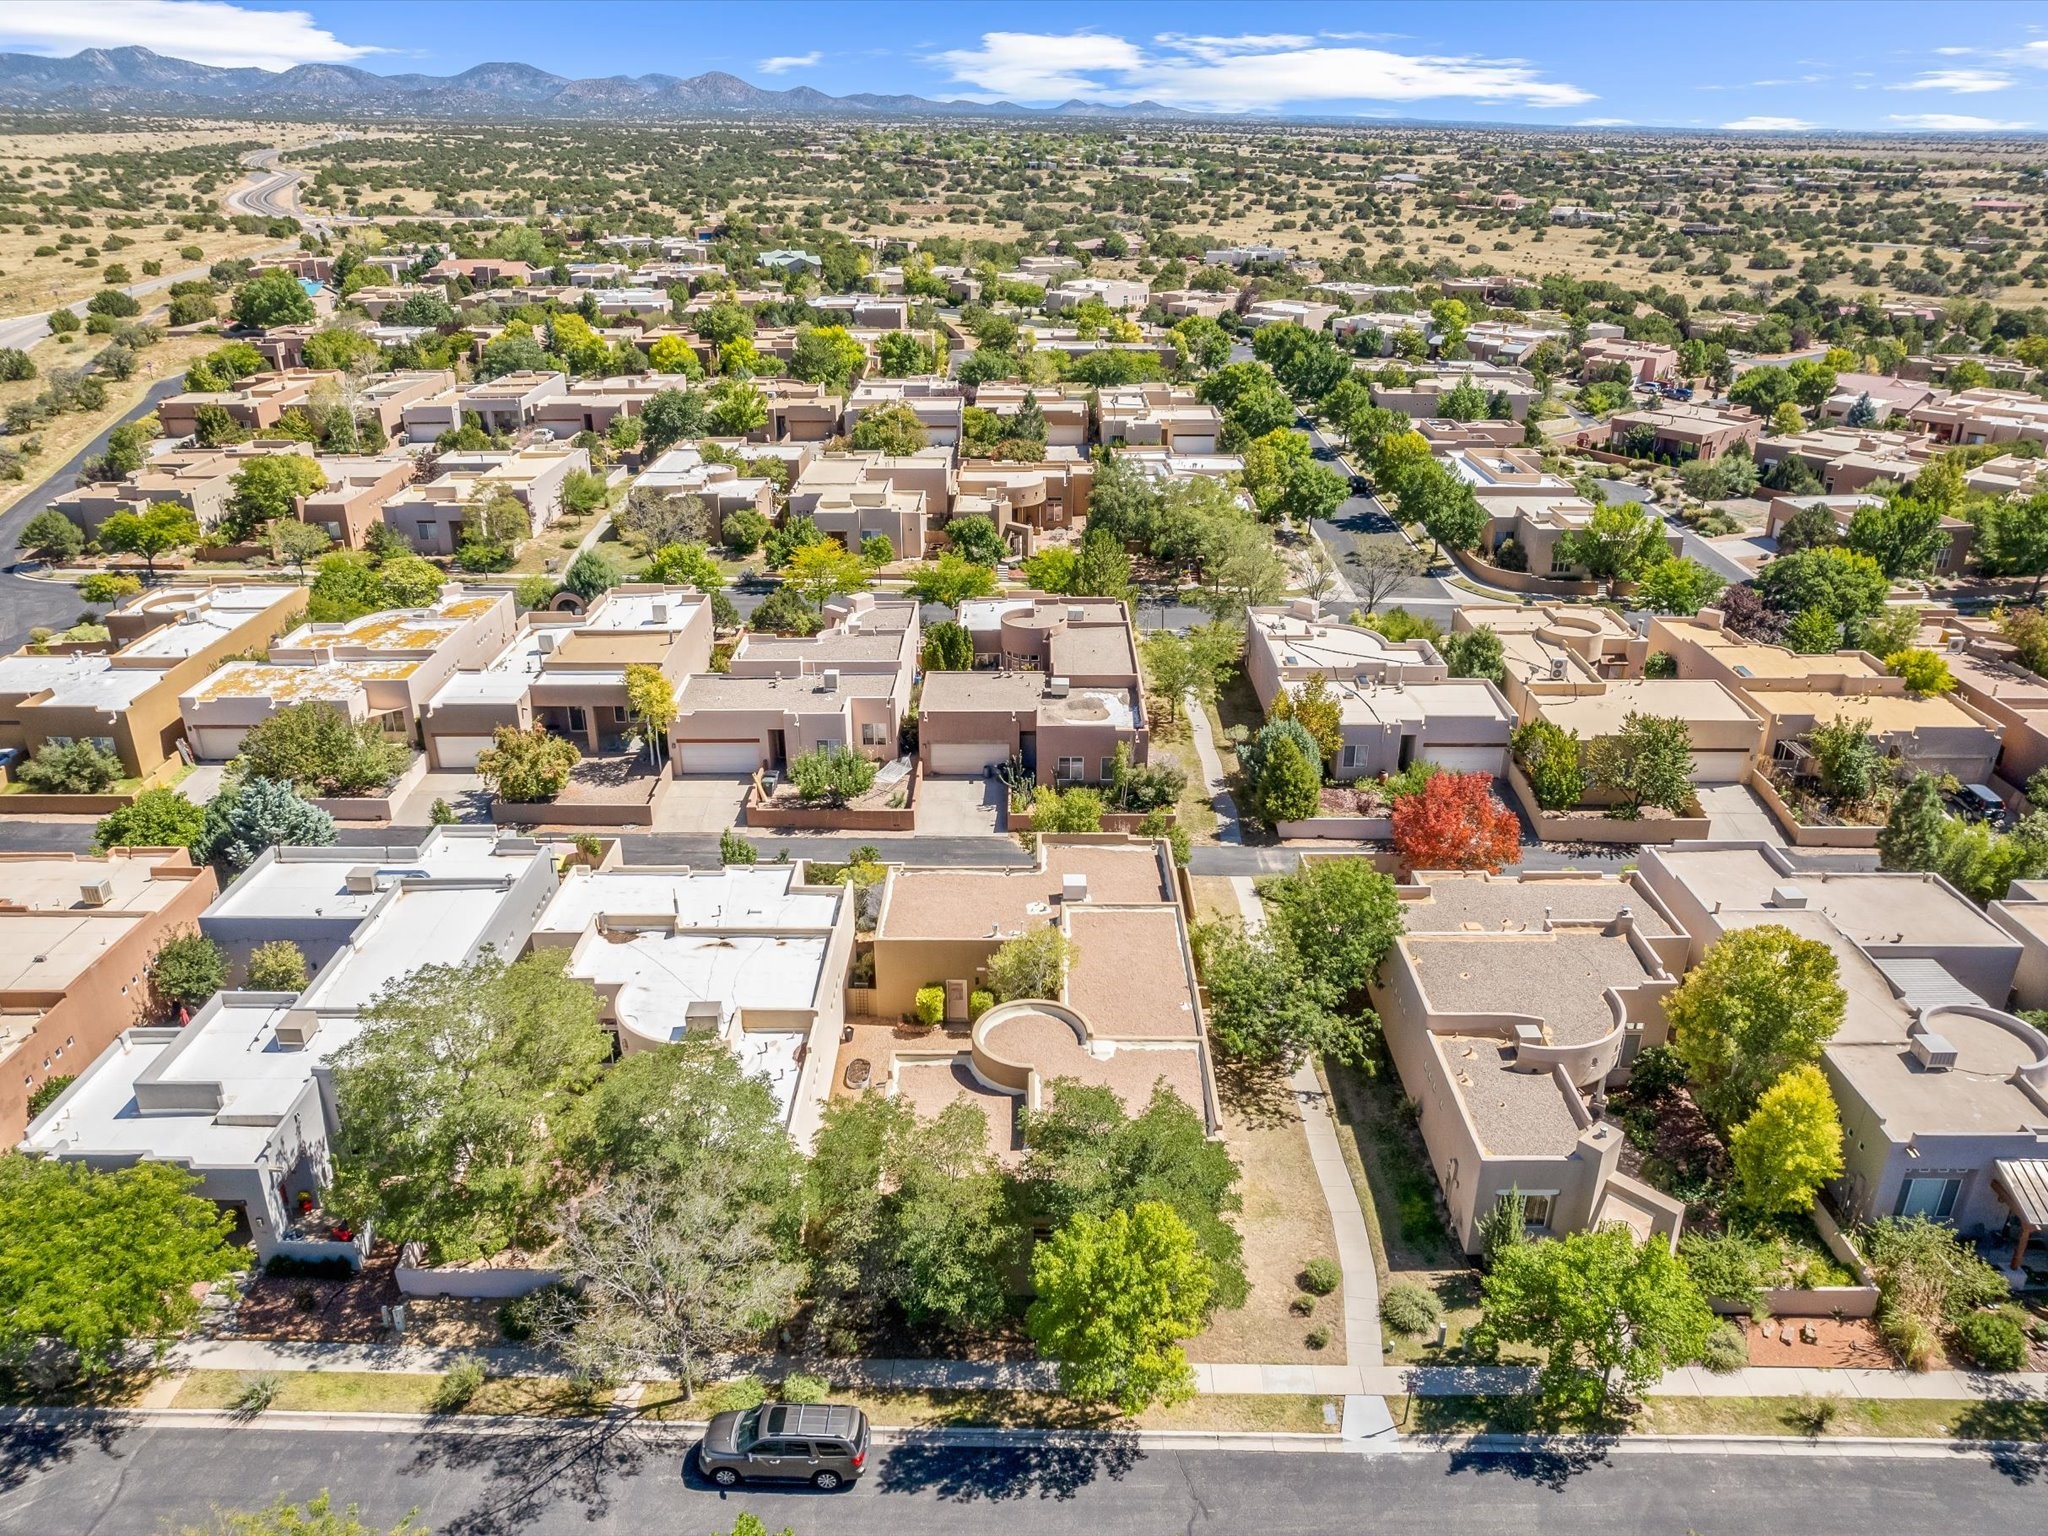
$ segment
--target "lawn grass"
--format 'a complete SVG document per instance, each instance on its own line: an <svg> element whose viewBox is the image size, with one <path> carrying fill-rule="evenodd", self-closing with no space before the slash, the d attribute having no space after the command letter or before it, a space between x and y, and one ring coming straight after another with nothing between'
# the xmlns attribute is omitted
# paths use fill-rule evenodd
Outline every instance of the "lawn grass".
<svg viewBox="0 0 2048 1536"><path fill-rule="evenodd" d="M1324 1422L1324 1404L1335 1404L1341 1420L1340 1399L1303 1394L1201 1395L1175 1407L1154 1407L1134 1417L1121 1416L1112 1407L1077 1404L1056 1394L1006 1391L902 1391L834 1385L829 1400L860 1407L874 1425L884 1428L1009 1428L1170 1429L1249 1433L1335 1433L1338 1425ZM734 1398L717 1384L700 1390L694 1399L685 1401L672 1385L665 1389L649 1388L641 1404L641 1416L661 1422L697 1421L752 1401L752 1392Z"/></svg>
<svg viewBox="0 0 2048 1536"><path fill-rule="evenodd" d="M443 1377L432 1374L332 1371L277 1372L278 1390L268 1407L278 1411L346 1412L421 1414L429 1412ZM610 1389L588 1390L563 1379L513 1377L488 1380L462 1412L471 1415L510 1414L570 1417L602 1413L612 1401ZM257 1373L204 1370L191 1372L172 1402L174 1408L230 1409Z"/></svg>
<svg viewBox="0 0 2048 1536"><path fill-rule="evenodd" d="M1463 1257L1437 1209L1435 1180L1415 1128L1401 1106L1400 1089L1388 1071L1375 1075L1327 1061L1324 1067L1340 1129L1339 1139L1372 1232L1383 1285L1398 1270L1435 1270L1462 1263Z"/></svg>
<svg viewBox="0 0 2048 1536"><path fill-rule="evenodd" d="M2048 1400L1986 1402L1936 1399L1790 1398L1655 1396L1646 1399L1626 1423L1612 1428L1640 1434L1806 1438L1878 1437L2030 1441L2048 1439ZM1457 1397L1390 1397L1387 1401L1396 1426L1405 1433L1527 1432L1532 1426L1526 1406L1518 1399Z"/></svg>

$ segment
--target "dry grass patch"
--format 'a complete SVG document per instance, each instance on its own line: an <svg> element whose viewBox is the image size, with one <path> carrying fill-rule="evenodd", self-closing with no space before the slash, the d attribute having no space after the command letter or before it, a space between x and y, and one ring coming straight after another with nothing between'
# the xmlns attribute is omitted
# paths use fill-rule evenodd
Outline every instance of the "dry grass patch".
<svg viewBox="0 0 2048 1536"><path fill-rule="evenodd" d="M1341 1419L1340 1399L1308 1395L1202 1395L1174 1408L1157 1407L1128 1418L1105 1406L1081 1405L1052 1393L992 1391L900 1391L834 1386L829 1401L858 1406L877 1427L892 1429L962 1428L1169 1429L1251 1433L1336 1433L1338 1425L1324 1422L1324 1405L1333 1405ZM686 1402L670 1387L664 1397L651 1387L641 1406L642 1416L662 1422L699 1421L732 1405L717 1386L701 1389L694 1399Z"/></svg>
<svg viewBox="0 0 2048 1536"><path fill-rule="evenodd" d="M432 1374L331 1371L276 1372L277 1390L268 1405L270 1410L287 1411L425 1414L431 1411L442 1376ZM609 1388L589 1389L565 1379L511 1377L488 1380L460 1412L470 1415L587 1416L604 1412L613 1398ZM205 1370L192 1372L172 1402L174 1408L233 1409L257 1373Z"/></svg>

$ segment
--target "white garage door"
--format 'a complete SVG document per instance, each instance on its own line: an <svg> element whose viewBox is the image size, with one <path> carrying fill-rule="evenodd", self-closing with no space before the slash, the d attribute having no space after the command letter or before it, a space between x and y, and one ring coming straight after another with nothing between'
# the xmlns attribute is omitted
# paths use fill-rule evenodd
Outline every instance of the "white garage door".
<svg viewBox="0 0 2048 1536"><path fill-rule="evenodd" d="M677 772L681 774L723 774L728 775L750 773L762 764L759 742L750 740L737 742L686 742L678 744Z"/></svg>
<svg viewBox="0 0 2048 1536"><path fill-rule="evenodd" d="M189 730L187 734L188 743L197 759L203 762L224 762L235 756L246 733L243 727L203 727Z"/></svg>
<svg viewBox="0 0 2048 1536"><path fill-rule="evenodd" d="M494 739L490 736L441 735L433 738L434 758L440 768L446 770L473 769L480 753L492 747Z"/></svg>
<svg viewBox="0 0 2048 1536"><path fill-rule="evenodd" d="M1010 755L1009 746L999 742L971 743L935 743L929 746L930 771L936 774L960 774L979 775L988 767L1006 762Z"/></svg>
<svg viewBox="0 0 2048 1536"><path fill-rule="evenodd" d="M1750 755L1743 752L1717 751L1694 753L1692 780L1695 784L1721 784L1739 782L1744 778Z"/></svg>
<svg viewBox="0 0 2048 1536"><path fill-rule="evenodd" d="M1421 756L1448 771L1459 772L1482 772L1496 777L1504 771L1505 751L1501 746L1483 746L1479 747L1429 747L1424 749Z"/></svg>

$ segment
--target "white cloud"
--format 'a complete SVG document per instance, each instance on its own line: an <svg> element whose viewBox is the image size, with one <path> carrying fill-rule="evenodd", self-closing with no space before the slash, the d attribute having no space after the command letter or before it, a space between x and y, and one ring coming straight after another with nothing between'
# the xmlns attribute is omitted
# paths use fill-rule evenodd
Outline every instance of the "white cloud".
<svg viewBox="0 0 2048 1536"><path fill-rule="evenodd" d="M1400 54L1372 48L1336 46L1292 34L1222 36L1161 34L1149 50L1116 35L989 32L976 49L953 49L932 56L957 81L983 93L1033 101L1075 98L1111 105L1149 99L1186 108L1236 112L1272 111L1284 105L1372 100L1398 102L1453 98L1551 108L1578 105L1596 98L1575 85L1545 79L1526 61Z"/></svg>
<svg viewBox="0 0 2048 1536"><path fill-rule="evenodd" d="M1979 116L1934 113L1924 114L1892 115L1889 120L1893 123L1910 129L1939 132L1990 132L2026 130L2033 125L2025 121L1999 121Z"/></svg>
<svg viewBox="0 0 2048 1536"><path fill-rule="evenodd" d="M1631 120L1612 117L1596 117L1577 120L1573 126L1582 127L1615 127L1631 125Z"/></svg>
<svg viewBox="0 0 2048 1536"><path fill-rule="evenodd" d="M1798 118L1779 116L1754 115L1719 125L1725 131L1783 132L1793 132L1809 130L1816 126L1812 123Z"/></svg>
<svg viewBox="0 0 2048 1536"><path fill-rule="evenodd" d="M220 0L99 0L91 5L68 0L11 0L0 8L0 46L42 55L65 56L83 49L138 46L187 61L224 67L254 67L278 72L302 63L342 63L390 50L343 43L303 11L254 10Z"/></svg>
<svg viewBox="0 0 2048 1536"><path fill-rule="evenodd" d="M2008 89L2014 82L2011 76L2000 72L1972 69L1949 69L1924 73L1912 80L1894 85L1892 89L1904 91L1932 90L1963 94L1981 94Z"/></svg>
<svg viewBox="0 0 2048 1536"><path fill-rule="evenodd" d="M780 74L796 69L804 69L814 67L820 63L824 56L821 50L813 50L804 54L772 56L758 61L757 67L760 72L772 75Z"/></svg>

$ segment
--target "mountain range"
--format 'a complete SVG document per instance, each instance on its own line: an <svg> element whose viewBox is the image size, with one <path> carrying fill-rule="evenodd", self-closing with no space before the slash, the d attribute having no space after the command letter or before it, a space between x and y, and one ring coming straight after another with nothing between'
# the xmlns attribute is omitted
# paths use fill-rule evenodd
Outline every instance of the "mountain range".
<svg viewBox="0 0 2048 1536"><path fill-rule="evenodd" d="M155 113L310 115L329 117L653 119L730 115L846 117L945 116L1052 118L1193 117L1199 115L1148 101L1114 108L1075 100L1048 108L867 93L836 97L806 86L768 90L721 71L684 78L660 73L572 80L520 63L485 63L452 76L380 75L347 66L309 63L276 73L256 68L223 68L167 57L142 47L90 48L65 59L0 52L0 107Z"/></svg>

